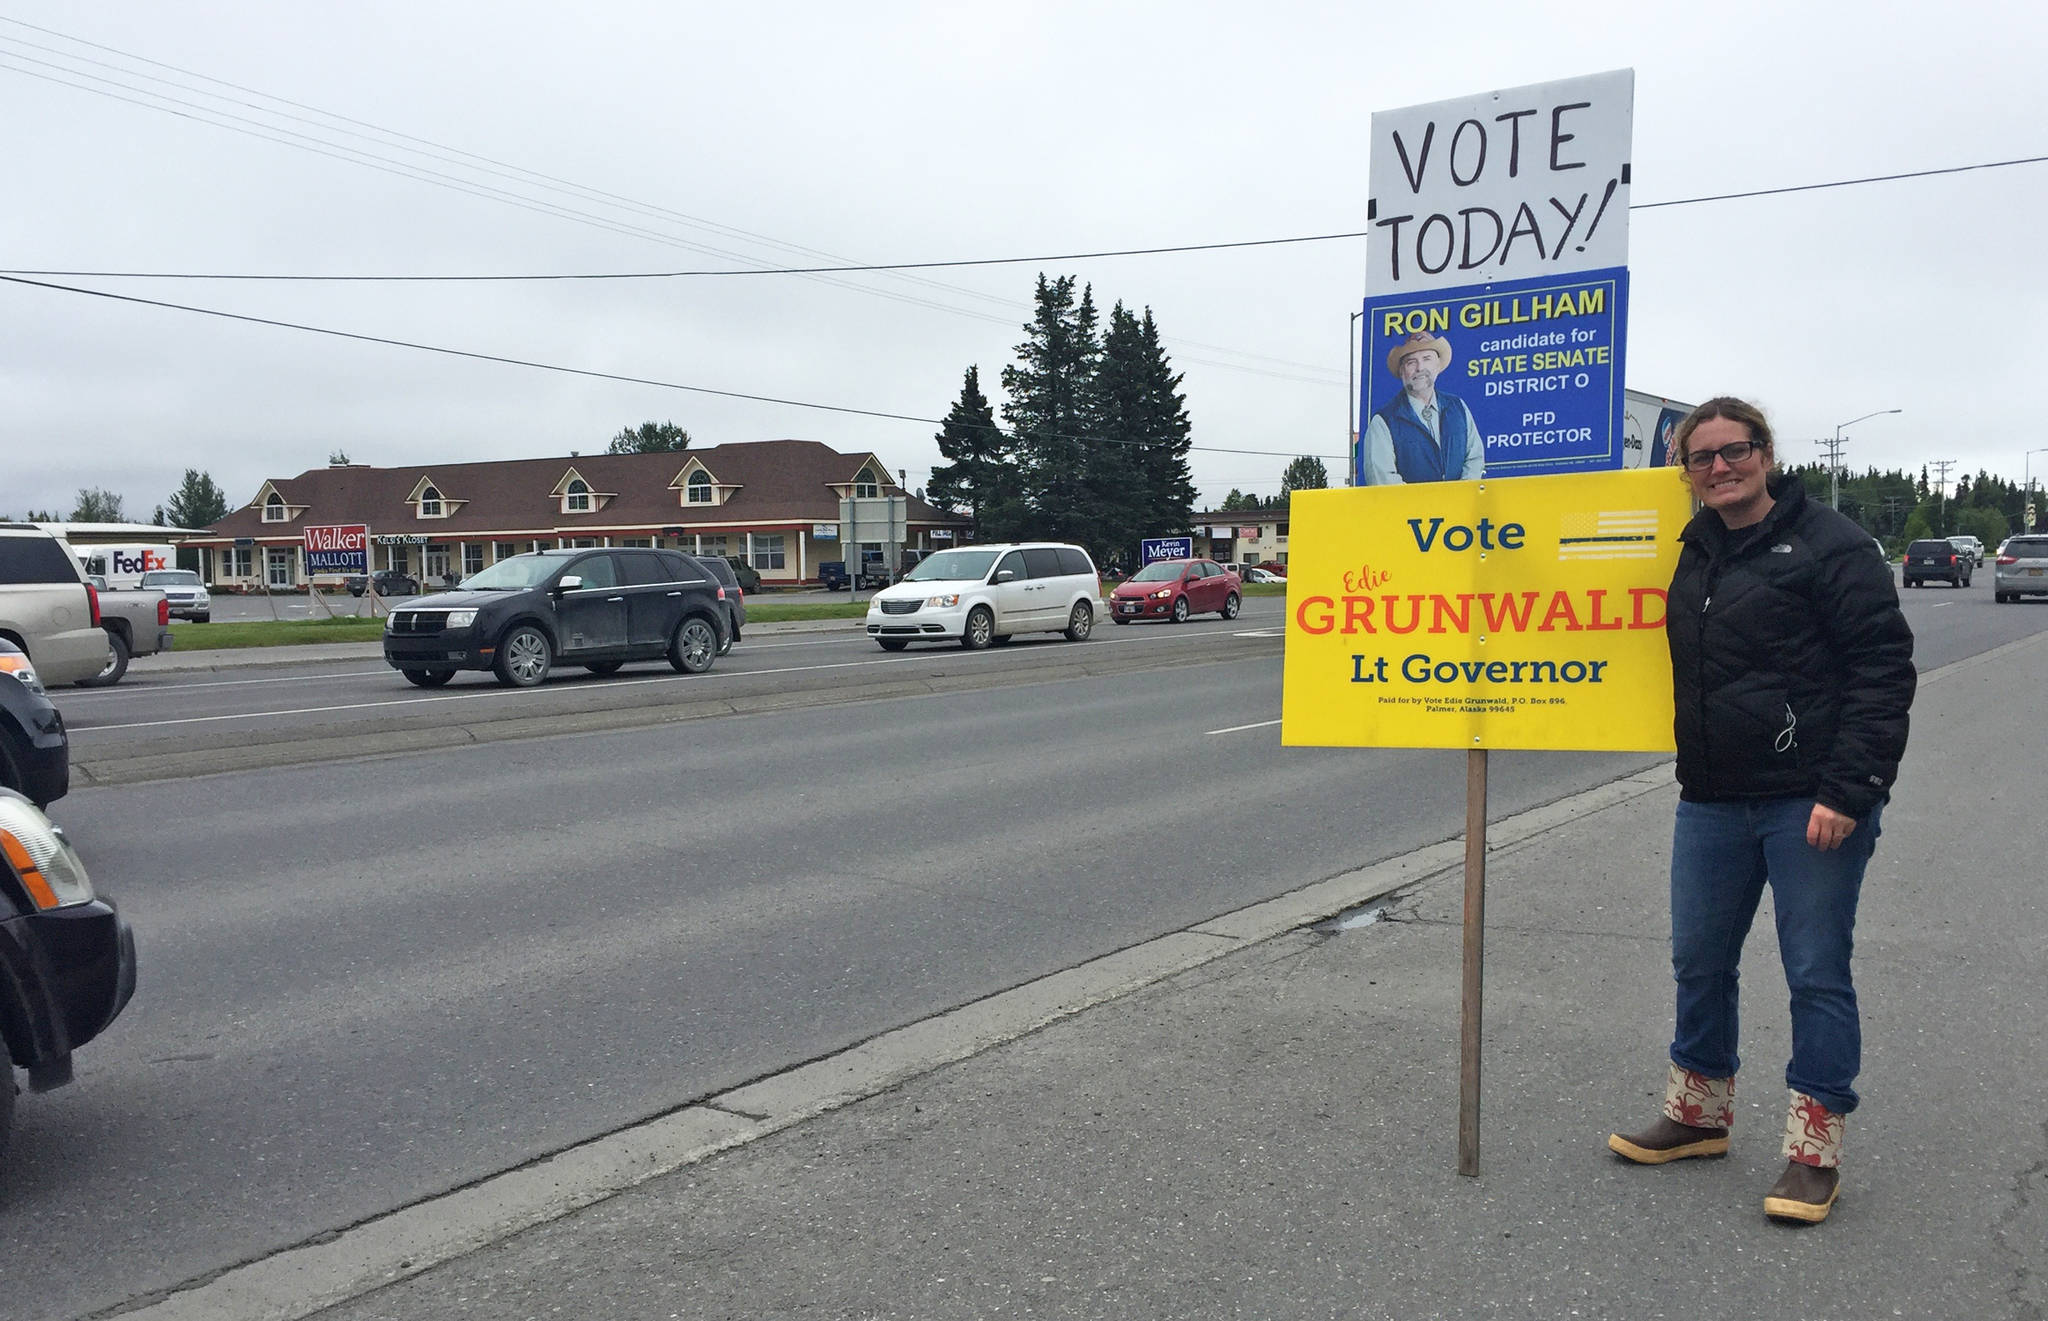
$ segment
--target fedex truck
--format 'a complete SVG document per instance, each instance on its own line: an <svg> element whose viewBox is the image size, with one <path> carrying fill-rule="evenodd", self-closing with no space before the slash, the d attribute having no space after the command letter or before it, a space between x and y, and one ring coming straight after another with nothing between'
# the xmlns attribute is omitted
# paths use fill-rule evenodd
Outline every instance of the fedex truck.
<svg viewBox="0 0 2048 1321"><path fill-rule="evenodd" d="M102 576L110 589L136 588L145 572L177 567L175 548L168 544L79 545L73 545L74 552L87 573Z"/></svg>

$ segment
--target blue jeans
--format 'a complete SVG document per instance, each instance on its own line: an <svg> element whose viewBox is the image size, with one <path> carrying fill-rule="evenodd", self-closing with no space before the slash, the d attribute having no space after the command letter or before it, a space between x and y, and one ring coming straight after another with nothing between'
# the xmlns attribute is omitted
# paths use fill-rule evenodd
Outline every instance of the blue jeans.
<svg viewBox="0 0 2048 1321"><path fill-rule="evenodd" d="M1878 836L1881 807L1873 810L1838 848L1824 852L1811 847L1805 839L1812 798L1707 803L1681 801L1677 810L1671 864L1672 957L1677 990L1676 1032L1671 1048L1672 1062L1710 1077L1731 1077L1738 1072L1738 990L1740 955L1767 881L1772 888L1780 952L1790 992L1793 1050L1786 1074L1787 1086L1811 1096L1835 1113L1848 1114L1858 1105L1853 1083L1860 1069L1860 1025L1850 966L1860 884Z"/></svg>

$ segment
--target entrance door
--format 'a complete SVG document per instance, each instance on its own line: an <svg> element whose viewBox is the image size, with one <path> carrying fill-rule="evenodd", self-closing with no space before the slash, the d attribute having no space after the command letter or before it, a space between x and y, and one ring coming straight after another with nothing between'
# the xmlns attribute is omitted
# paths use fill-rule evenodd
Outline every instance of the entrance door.
<svg viewBox="0 0 2048 1321"><path fill-rule="evenodd" d="M293 554L289 549L267 548L265 554L267 586L275 590L290 589L293 585Z"/></svg>

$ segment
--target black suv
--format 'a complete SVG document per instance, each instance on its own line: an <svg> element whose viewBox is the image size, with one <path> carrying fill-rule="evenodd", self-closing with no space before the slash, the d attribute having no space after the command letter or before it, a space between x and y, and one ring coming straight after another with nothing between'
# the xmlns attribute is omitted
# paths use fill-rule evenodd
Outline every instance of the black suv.
<svg viewBox="0 0 2048 1321"><path fill-rule="evenodd" d="M72 1052L101 1033L126 1006L136 985L134 936L111 902L96 896L85 869L61 832L27 798L0 789L0 1049L0 1147L5 1147L17 1095L14 1068L27 1069L31 1091L47 1091L72 1080Z"/></svg>
<svg viewBox="0 0 2048 1321"><path fill-rule="evenodd" d="M47 697L25 654L4 639L0 639L0 787L17 791L42 808L69 792L68 736L60 713Z"/></svg>
<svg viewBox="0 0 2048 1321"><path fill-rule="evenodd" d="M1971 579L1973 564L1971 555L1944 539L1924 539L1911 542L1903 558L1903 582L1908 587L1917 587L1929 580L1942 580L1954 587L1969 587Z"/></svg>
<svg viewBox="0 0 2048 1321"><path fill-rule="evenodd" d="M731 561L726 557L704 556L690 556L689 558L724 589L721 597L726 613L726 627L718 652L721 656L729 653L733 644L739 641L746 620L745 591Z"/></svg>
<svg viewBox="0 0 2048 1321"><path fill-rule="evenodd" d="M524 687L542 684L557 661L577 664L602 676L630 661L665 659L680 673L708 671L725 640L727 614L720 585L696 559L675 551L634 548L549 550L510 557L465 580L458 589L428 596L394 609L387 618L382 647L388 663L421 688L445 685L459 669L493 670L502 684Z"/></svg>
<svg viewBox="0 0 2048 1321"><path fill-rule="evenodd" d="M361 597L372 584L379 596L414 595L419 591L419 583L409 575L397 570L383 570L371 575L351 575L345 579L345 587L352 596Z"/></svg>

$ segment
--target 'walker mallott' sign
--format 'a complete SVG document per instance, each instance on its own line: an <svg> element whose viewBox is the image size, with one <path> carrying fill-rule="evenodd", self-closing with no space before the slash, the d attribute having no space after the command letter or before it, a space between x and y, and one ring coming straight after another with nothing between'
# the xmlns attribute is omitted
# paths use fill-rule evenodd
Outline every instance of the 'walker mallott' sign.
<svg viewBox="0 0 2048 1321"><path fill-rule="evenodd" d="M1659 751L1672 748L1671 686L1663 604L1691 503L1678 474L1668 469L1295 492L1282 701L1284 745Z"/></svg>

